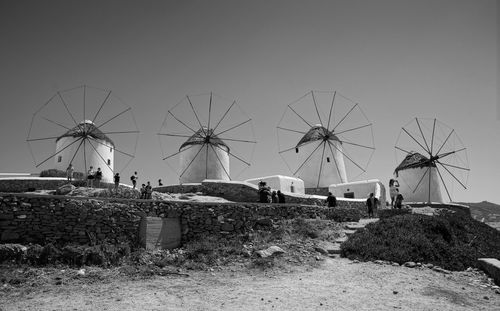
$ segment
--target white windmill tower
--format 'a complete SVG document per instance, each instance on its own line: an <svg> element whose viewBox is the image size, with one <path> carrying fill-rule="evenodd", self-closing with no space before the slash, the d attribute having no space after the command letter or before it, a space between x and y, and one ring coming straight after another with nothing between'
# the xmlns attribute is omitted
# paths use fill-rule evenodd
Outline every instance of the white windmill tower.
<svg viewBox="0 0 500 311"><path fill-rule="evenodd" d="M400 181L399 191L407 202L445 203L441 190L444 188L450 203L452 200L450 187L457 183L465 190L468 177L469 167L466 149L455 131L436 119L429 119L415 118L403 126L395 145L396 158L399 163L394 172L394 177Z"/></svg>
<svg viewBox="0 0 500 311"><path fill-rule="evenodd" d="M99 129L96 126L91 120L85 120L63 134L56 139L56 144L54 162L54 168L65 172L70 163L75 167L84 167L86 163L81 163L83 159L72 157L77 153L77 149L81 146L77 142L83 139L87 136L89 140L95 141L94 149L89 151L88 155L86 155L86 161L96 169L99 167L108 167L109 169L103 170L102 180L106 182L112 182L114 169L114 155L113 151L115 147L113 141ZM68 149L64 147L69 146Z"/></svg>
<svg viewBox="0 0 500 311"><path fill-rule="evenodd" d="M33 114L27 140L36 168L54 169L65 171L71 163L74 167L74 171L84 175L91 165L96 170L101 167L104 182L112 182L114 173L122 172L135 156L139 132L131 108L125 104L110 91L86 85L58 92ZM48 166L52 163L53 167Z"/></svg>
<svg viewBox="0 0 500 311"><path fill-rule="evenodd" d="M169 110L158 134L166 163L177 175L180 183L199 183L206 179L225 180L231 180L237 177L249 166L256 141L251 120L243 111L236 101L230 101L222 97L210 93L184 97L179 103ZM173 154L171 148L179 146Z"/></svg>
<svg viewBox="0 0 500 311"><path fill-rule="evenodd" d="M364 173L375 149L372 128L372 124L365 115L358 104L336 92L325 92L311 91L296 101L288 105L277 127L279 153L295 177L302 179L307 193L318 193L319 189L326 189L333 184L347 184Z"/></svg>

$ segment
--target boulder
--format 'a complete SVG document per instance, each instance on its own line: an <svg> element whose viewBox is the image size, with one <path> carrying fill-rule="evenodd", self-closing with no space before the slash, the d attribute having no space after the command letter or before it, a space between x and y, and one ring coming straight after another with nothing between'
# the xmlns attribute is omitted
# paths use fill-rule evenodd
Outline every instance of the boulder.
<svg viewBox="0 0 500 311"><path fill-rule="evenodd" d="M315 245L314 250L322 254L326 254L324 255L331 254L340 254L340 246L337 244L332 243L327 241L321 241Z"/></svg>
<svg viewBox="0 0 500 311"><path fill-rule="evenodd" d="M270 246L270 247L264 250L262 250L256 251L257 255L258 255L263 258L266 258L281 254L285 253L285 251L279 247L277 246Z"/></svg>
<svg viewBox="0 0 500 311"><path fill-rule="evenodd" d="M69 183L67 184L65 184L56 189L56 194L59 195L66 195L70 193L71 192L76 189L76 187Z"/></svg>
<svg viewBox="0 0 500 311"><path fill-rule="evenodd" d="M402 265L406 267L413 268L417 266L418 265L414 262L406 262Z"/></svg>

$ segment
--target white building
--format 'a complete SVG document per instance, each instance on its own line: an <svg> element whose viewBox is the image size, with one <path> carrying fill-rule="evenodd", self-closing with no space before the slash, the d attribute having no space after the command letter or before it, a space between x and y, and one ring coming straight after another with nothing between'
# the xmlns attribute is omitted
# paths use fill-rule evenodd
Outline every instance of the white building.
<svg viewBox="0 0 500 311"><path fill-rule="evenodd" d="M56 139L55 169L65 171L71 162L76 172L81 172L85 174L85 165L87 169L92 165L95 171L99 167L103 173L102 182L113 182L114 152L114 142L109 138L96 127L93 122L89 120L85 120ZM85 162L83 158L83 153L87 157ZM85 140L85 143L81 143L81 140ZM86 148L84 153L83 148Z"/></svg>
<svg viewBox="0 0 500 311"><path fill-rule="evenodd" d="M230 180L229 155L229 147L223 141L213 134L213 130L209 130L206 128L200 128L197 132L190 137L187 141L183 143L179 149L180 153L180 183L201 183L204 179L225 180Z"/></svg>
<svg viewBox="0 0 500 311"><path fill-rule="evenodd" d="M403 196L405 202L428 202L443 203L442 193L440 187L440 179L435 164L431 164L428 158L416 152L407 155L403 161L398 166L395 170L394 175L400 184L399 191Z"/></svg>
<svg viewBox="0 0 500 311"><path fill-rule="evenodd" d="M274 175L272 176L268 176L256 178L246 180L244 181L258 186L261 181L266 182L266 185L270 187L274 190L279 190L284 193L290 193L305 194L304 183L301 179L293 177L278 175Z"/></svg>
<svg viewBox="0 0 500 311"><path fill-rule="evenodd" d="M298 156L300 167L295 175L303 180L305 188L320 188L327 187L332 184L346 183L348 181L344 162L344 158L341 152L343 150L342 143L335 135L320 124L317 124L310 129L301 139L296 146L295 150ZM323 145L318 147L318 143Z"/></svg>
<svg viewBox="0 0 500 311"><path fill-rule="evenodd" d="M347 183L339 184L333 184L328 187L329 191L338 198L340 197L349 198L360 199L360 198L364 199L368 198L370 193L374 193L374 197L378 199L382 203L380 204L385 204L386 200L386 192L384 184L377 179L372 179L370 180L366 180Z"/></svg>

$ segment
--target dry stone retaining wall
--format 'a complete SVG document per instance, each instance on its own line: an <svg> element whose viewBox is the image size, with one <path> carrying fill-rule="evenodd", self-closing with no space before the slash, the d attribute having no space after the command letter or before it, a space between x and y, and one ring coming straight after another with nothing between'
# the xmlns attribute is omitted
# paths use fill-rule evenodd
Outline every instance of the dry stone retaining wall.
<svg viewBox="0 0 500 311"><path fill-rule="evenodd" d="M234 234L243 233L257 225L269 226L274 220L296 218L325 218L340 221L358 221L360 212L354 208L331 208L293 204L225 203L209 203L170 201L132 200L116 200L72 198L56 196L3 194L0 198L0 242L36 243L43 244L50 242L58 244L76 243L81 244L99 243L106 241L113 243L124 242L137 243L141 219L147 216L172 217L180 217L182 241L188 241L199 235L216 234Z"/></svg>

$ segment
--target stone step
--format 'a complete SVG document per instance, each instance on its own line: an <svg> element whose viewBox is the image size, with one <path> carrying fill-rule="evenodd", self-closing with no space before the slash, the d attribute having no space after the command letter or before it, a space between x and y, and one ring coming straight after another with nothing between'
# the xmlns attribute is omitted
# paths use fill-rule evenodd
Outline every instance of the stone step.
<svg viewBox="0 0 500 311"><path fill-rule="evenodd" d="M342 243L346 241L347 241L348 237L346 236L342 237L341 237L335 240L336 243Z"/></svg>
<svg viewBox="0 0 500 311"><path fill-rule="evenodd" d="M349 236L355 233L357 231L355 230L344 230L344 233L348 236Z"/></svg>
<svg viewBox="0 0 500 311"><path fill-rule="evenodd" d="M365 225L359 224L347 224L345 227L350 230L356 230L365 228Z"/></svg>

